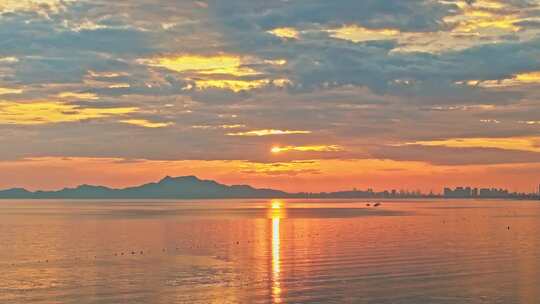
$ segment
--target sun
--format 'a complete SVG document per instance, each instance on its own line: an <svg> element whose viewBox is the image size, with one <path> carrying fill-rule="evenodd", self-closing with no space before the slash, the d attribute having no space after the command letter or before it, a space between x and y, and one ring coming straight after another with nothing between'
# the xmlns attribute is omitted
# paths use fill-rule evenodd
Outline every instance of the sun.
<svg viewBox="0 0 540 304"><path fill-rule="evenodd" d="M281 209L283 204L283 201L276 199L275 199L271 201L271 205L272 209Z"/></svg>
<svg viewBox="0 0 540 304"><path fill-rule="evenodd" d="M271 153L272 153L276 154L281 152L282 150L281 148L276 146L277 147L272 147L271 149Z"/></svg>

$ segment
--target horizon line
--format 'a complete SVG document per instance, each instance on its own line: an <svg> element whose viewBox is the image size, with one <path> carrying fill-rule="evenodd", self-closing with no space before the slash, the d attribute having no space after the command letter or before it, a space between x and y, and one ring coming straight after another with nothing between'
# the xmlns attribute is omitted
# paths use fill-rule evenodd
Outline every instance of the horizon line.
<svg viewBox="0 0 540 304"><path fill-rule="evenodd" d="M66 186L49 190L35 189L37 190L30 190L24 187L16 187L18 186L0 189L0 192L12 190L23 190L31 193L50 192L56 192L66 190L74 190L85 186L106 188L109 190L122 190L139 187L152 184L157 184L169 179L194 178L200 181L213 182L230 187L237 186L248 186L258 190L271 190L283 192L287 194L320 194L331 193L350 192L383 193L387 192L392 193L396 192L397 195L414 195L416 194L428 196L444 196L445 189L455 190L459 188L467 189L468 188L480 190L483 189L490 189L505 190L512 194L540 194L540 183L538 186L538 191L526 192L514 191L507 188L488 186L472 186L468 185L454 186L440 186L441 191L433 191L433 188L428 192L423 192L419 189L401 188L393 187L389 189L377 190L373 188L369 187L363 190L353 186L348 189L344 189L331 191L321 191L317 192L309 191L286 191L278 188L264 187L255 187L250 184L233 184L223 183L215 179L209 179L201 178L196 175L184 175L176 176L166 175L156 181L152 181L120 187L115 187L99 184L82 183L72 187Z"/></svg>

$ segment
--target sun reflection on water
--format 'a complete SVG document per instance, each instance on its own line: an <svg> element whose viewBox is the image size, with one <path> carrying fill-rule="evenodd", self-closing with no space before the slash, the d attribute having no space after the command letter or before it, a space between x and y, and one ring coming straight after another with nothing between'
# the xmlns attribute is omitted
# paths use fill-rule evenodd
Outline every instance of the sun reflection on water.
<svg viewBox="0 0 540 304"><path fill-rule="evenodd" d="M284 202L280 200L272 200L271 202L270 217L272 221L272 293L273 303L281 303L281 295L282 291L281 286L281 278L280 251L281 247L280 232L280 224L281 218L283 218L285 214L284 207L283 209Z"/></svg>

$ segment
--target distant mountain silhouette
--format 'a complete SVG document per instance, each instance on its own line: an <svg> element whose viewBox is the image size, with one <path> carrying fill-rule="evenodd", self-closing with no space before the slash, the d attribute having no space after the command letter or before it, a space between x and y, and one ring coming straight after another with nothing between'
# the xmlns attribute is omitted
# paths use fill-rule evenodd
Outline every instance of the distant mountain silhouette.
<svg viewBox="0 0 540 304"><path fill-rule="evenodd" d="M0 199L226 199L241 198L250 199L295 198L344 199L361 198L365 199L372 198L380 199L387 198L434 198L443 196L431 194L425 195L415 192L408 192L400 193L385 191L378 192L357 190L313 193L309 192L290 193L272 189L258 189L248 185L226 185L210 180L203 180L193 176L172 177L168 176L157 182L120 189L116 189L103 186L81 185L75 188L66 188L56 191L38 191L32 192L22 188L16 188L0 191ZM505 198L530 199L540 199L537 194L522 194L514 193Z"/></svg>
<svg viewBox="0 0 540 304"><path fill-rule="evenodd" d="M57 191L41 191L31 192L24 189L18 188L0 191L0 198L19 199L112 199L116 198L177 199L202 199L225 198L279 198L292 197L293 195L282 191L269 189L257 189L247 185L235 185L229 186L221 184L211 180L202 180L194 176L172 177L168 176L156 183L150 183L139 186L120 189L114 189L102 186L82 185L75 188L67 188Z"/></svg>

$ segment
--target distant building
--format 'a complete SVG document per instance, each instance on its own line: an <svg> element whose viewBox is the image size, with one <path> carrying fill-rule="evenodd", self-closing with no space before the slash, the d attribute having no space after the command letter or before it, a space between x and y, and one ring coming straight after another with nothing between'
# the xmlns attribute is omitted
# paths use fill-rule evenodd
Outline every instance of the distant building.
<svg viewBox="0 0 540 304"><path fill-rule="evenodd" d="M451 198L468 198L472 197L473 190L469 187L458 187L454 189L448 188L444 188L444 197Z"/></svg>
<svg viewBox="0 0 540 304"><path fill-rule="evenodd" d="M507 198L511 196L508 190L504 189L488 188L483 188L479 189L477 188L473 188L466 186L468 187L456 187L455 189L447 188L449 187L444 188L443 195L446 198Z"/></svg>

